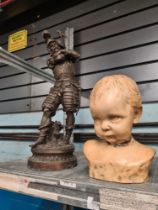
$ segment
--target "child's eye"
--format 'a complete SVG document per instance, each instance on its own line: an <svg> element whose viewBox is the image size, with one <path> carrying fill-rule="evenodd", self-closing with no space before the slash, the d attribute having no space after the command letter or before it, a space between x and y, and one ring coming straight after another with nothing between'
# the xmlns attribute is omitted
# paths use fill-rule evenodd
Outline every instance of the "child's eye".
<svg viewBox="0 0 158 210"><path fill-rule="evenodd" d="M97 117L93 117L94 121L98 121L101 120Z"/></svg>
<svg viewBox="0 0 158 210"><path fill-rule="evenodd" d="M123 118L121 116L117 116L113 115L115 116L109 116L109 120L112 122L117 122L121 120Z"/></svg>
<svg viewBox="0 0 158 210"><path fill-rule="evenodd" d="M99 119L95 117L94 119L93 117L94 121L98 121Z"/></svg>

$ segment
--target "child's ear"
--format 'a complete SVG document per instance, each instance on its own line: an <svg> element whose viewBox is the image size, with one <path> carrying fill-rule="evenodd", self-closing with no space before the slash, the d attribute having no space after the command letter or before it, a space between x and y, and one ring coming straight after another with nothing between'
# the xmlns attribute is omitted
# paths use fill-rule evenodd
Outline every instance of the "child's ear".
<svg viewBox="0 0 158 210"><path fill-rule="evenodd" d="M140 120L142 113L143 108L141 107L137 108L135 108L134 111L134 124L138 123Z"/></svg>

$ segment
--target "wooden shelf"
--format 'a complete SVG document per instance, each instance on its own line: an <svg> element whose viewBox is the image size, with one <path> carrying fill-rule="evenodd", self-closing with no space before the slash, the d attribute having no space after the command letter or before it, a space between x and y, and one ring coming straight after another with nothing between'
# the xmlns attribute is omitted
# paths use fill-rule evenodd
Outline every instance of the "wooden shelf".
<svg viewBox="0 0 158 210"><path fill-rule="evenodd" d="M156 210L158 207L158 158L154 159L151 169L151 176L149 182L142 184L123 184L107 182L92 179L88 177L88 171L87 164L82 154L77 154L78 166L74 168L60 171L48 172L44 172L32 170L27 167L27 162L20 161L4 162L0 162L0 188L4 189L47 199L66 204L79 207L98 210L99 208L104 209L111 210Z"/></svg>

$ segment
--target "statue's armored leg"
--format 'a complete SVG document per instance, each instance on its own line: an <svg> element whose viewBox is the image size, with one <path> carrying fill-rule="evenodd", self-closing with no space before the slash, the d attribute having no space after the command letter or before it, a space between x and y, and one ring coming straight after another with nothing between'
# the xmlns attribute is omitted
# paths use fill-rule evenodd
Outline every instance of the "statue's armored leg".
<svg viewBox="0 0 158 210"><path fill-rule="evenodd" d="M49 109L45 108L43 111L43 115L40 126L39 128L40 132L39 136L35 143L32 145L30 146L33 147L34 147L45 142L46 137L48 133L49 128L51 123L51 119L52 113Z"/></svg>
<svg viewBox="0 0 158 210"><path fill-rule="evenodd" d="M59 96L60 90L59 92L58 87L55 86L50 89L49 95L48 95L43 103L42 107L43 111L43 115L40 126L39 128L40 132L39 136L37 140L32 146L33 147L45 142L46 138L47 134L48 135L51 124L51 116L52 118L55 114L58 107L60 103L60 94Z"/></svg>
<svg viewBox="0 0 158 210"><path fill-rule="evenodd" d="M65 144L69 144L70 137L71 137L74 126L75 118L74 117L74 113L72 112L66 112L67 117L66 120L66 129L65 127L66 132L65 134L64 141L67 143Z"/></svg>

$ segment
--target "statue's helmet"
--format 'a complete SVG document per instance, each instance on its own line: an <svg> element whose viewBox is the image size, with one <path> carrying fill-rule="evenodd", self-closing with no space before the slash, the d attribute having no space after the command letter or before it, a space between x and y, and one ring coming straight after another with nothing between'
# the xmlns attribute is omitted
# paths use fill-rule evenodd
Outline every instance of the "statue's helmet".
<svg viewBox="0 0 158 210"><path fill-rule="evenodd" d="M43 33L43 39L44 37L46 44L47 42L47 46L50 51L55 51L56 49L59 50L64 48L64 42L63 44L61 40L57 40L53 38L52 39L50 34L46 29Z"/></svg>

